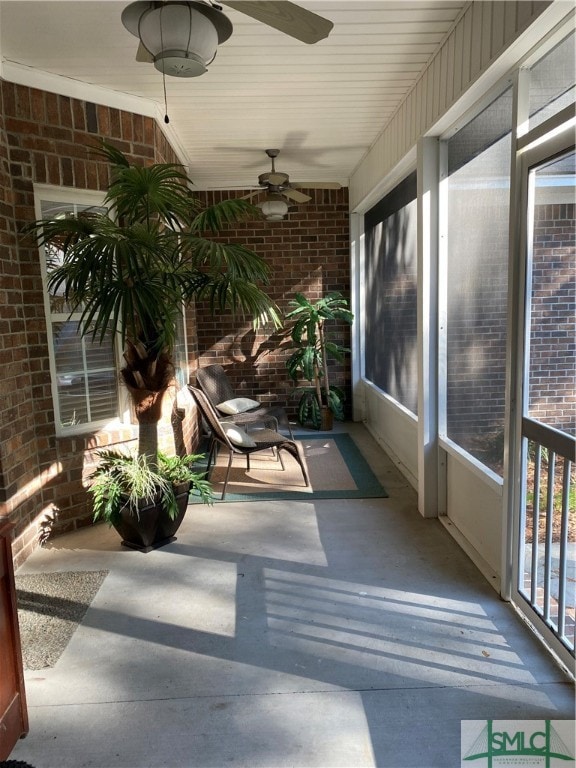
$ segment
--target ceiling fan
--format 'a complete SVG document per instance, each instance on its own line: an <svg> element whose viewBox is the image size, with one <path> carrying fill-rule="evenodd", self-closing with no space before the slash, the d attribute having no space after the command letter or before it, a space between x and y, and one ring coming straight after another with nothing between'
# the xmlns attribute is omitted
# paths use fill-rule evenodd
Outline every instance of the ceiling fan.
<svg viewBox="0 0 576 768"><path fill-rule="evenodd" d="M258 183L260 188L250 194L246 197L251 198L263 193L270 194L281 195L297 203L305 203L312 199L310 196L299 191L298 188L324 189L340 189L341 185L337 182L302 182L294 183L290 182L289 175L284 172L275 170L275 160L280 153L280 149L266 149L265 152L271 161L271 170L258 176Z"/></svg>
<svg viewBox="0 0 576 768"><path fill-rule="evenodd" d="M122 22L128 31L140 40L136 57L137 61L153 63L156 68L165 74L180 77L192 77L204 74L216 55L218 45L230 37L233 29L232 24L219 5L211 0L139 0L127 6L122 13ZM313 44L327 37L333 27L332 22L293 3L283 0L221 0L223 5L230 7L305 43Z"/></svg>
<svg viewBox="0 0 576 768"><path fill-rule="evenodd" d="M336 182L307 182L291 183L287 173L275 169L275 160L280 153L280 149L265 149L266 155L271 159L271 170L258 176L259 188L247 195L243 199L251 199L263 194L264 198L256 204L262 211L267 220L281 220L288 210L288 202L305 203L312 199L308 194L298 191L297 187L321 189L340 189L341 185Z"/></svg>

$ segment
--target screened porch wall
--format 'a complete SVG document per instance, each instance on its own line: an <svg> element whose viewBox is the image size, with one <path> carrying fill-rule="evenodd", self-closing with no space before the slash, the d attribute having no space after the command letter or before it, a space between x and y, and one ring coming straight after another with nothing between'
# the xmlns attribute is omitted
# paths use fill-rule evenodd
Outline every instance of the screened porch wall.
<svg viewBox="0 0 576 768"><path fill-rule="evenodd" d="M436 56L362 162L350 182L351 210L357 214L358 223L351 247L352 262L357 275L364 275L368 234L364 225L364 215L415 170L427 168L431 160L430 143L435 143L436 196L440 188L442 160L439 139L453 136L473 115L505 88L495 91L494 86L504 80L512 81L517 63L573 11L573 3L474 2L468 5ZM506 534L503 465L491 472L463 450L454 431L454 441L428 439L441 425L434 424L434 407L418 411L417 417L367 379L364 360L366 339L361 328L356 328L354 369L355 417L364 421L373 435L394 458L403 473L419 493L419 509L424 516L438 515L497 591L501 586L503 551ZM419 328L420 403L436 399L445 371L443 362L429 361L437 352L438 307L428 307L439 299L435 286L419 274L419 289L424 288L426 295L419 298L419 310L424 315ZM426 267L438 261L439 232L419 219L426 241L422 246ZM438 196L430 209L420 199L420 211L428 211L439 227L445 226L438 215ZM503 417L505 379L487 382L499 391L498 407ZM357 276L354 300L358 309L363 306L365 290ZM451 408L459 407L453 398ZM426 379L431 369L433 379Z"/></svg>

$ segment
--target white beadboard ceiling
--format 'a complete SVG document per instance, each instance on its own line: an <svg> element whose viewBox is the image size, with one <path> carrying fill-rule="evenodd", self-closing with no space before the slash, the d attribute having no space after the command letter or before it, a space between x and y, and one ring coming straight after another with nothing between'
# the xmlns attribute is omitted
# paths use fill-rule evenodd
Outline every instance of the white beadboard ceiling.
<svg viewBox="0 0 576 768"><path fill-rule="evenodd" d="M333 21L335 27L327 39L308 46L229 8L223 8L235 27L231 38L220 47L216 58L204 76L188 79L166 77L170 133L198 189L256 185L258 174L270 170L265 148L281 148L275 169L289 173L292 182L335 182L345 183L432 57L466 4L456 0L306 0L298 4ZM2 78L133 110L140 101L143 112L164 114L162 75L152 65L135 62L137 41L121 24L120 15L127 2L68 0L0 0L0 49Z"/></svg>

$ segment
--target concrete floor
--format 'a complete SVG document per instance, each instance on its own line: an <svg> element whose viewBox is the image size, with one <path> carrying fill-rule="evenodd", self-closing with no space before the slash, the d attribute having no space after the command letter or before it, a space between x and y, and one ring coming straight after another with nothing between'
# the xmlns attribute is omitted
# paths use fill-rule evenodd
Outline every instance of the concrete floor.
<svg viewBox="0 0 576 768"><path fill-rule="evenodd" d="M449 768L460 765L460 720L574 719L574 689L509 606L501 600L439 522L419 517L414 492L361 425L350 425L350 430L390 495L388 499L237 503L191 507L174 543L146 555L121 549L116 532L102 525L62 537L31 557L20 572L104 569L111 571L55 668L26 673L31 733L17 745L10 758L27 761L37 768L155 768L244 766L248 768L365 768Z"/></svg>

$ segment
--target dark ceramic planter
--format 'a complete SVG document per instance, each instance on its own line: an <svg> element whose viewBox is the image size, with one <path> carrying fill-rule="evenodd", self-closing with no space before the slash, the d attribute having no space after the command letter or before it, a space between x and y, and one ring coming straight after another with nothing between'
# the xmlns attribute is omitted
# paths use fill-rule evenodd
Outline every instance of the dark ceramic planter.
<svg viewBox="0 0 576 768"><path fill-rule="evenodd" d="M148 552L168 544L175 539L175 535L183 520L187 508L189 493L189 483L179 485L175 488L178 513L174 519L170 519L159 502L154 504L141 507L138 516L126 510L122 511L120 520L113 525L121 537L123 546L143 552Z"/></svg>

